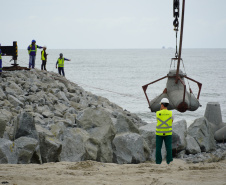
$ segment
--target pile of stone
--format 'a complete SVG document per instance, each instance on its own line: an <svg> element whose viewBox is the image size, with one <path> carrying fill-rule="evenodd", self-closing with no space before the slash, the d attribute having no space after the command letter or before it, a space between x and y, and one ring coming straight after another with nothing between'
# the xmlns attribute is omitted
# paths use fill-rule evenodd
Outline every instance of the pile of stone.
<svg viewBox="0 0 226 185"><path fill-rule="evenodd" d="M222 118L220 104L216 102L209 102L207 105L204 117L195 120L193 124L188 128L187 137L187 147L186 152L184 151L180 152L178 156L182 158L186 161L195 163L200 162L214 162L219 161L226 158L226 144L225 140L226 134L226 123L222 123Z"/></svg>
<svg viewBox="0 0 226 185"><path fill-rule="evenodd" d="M112 162L121 164L126 163L137 163L155 160L155 123L149 124L141 120L138 116L123 109L105 98L95 95L82 89L82 88L56 73L37 70L21 71L4 72L0 78L0 163L8 163L19 164L36 163L40 164L48 162L70 161L74 162L78 161L91 160L103 162ZM173 131L173 149L179 156L185 156L188 154L198 154L202 152L207 152L216 151L216 140L220 134L216 135L215 140L212 124L205 117L196 120L187 130L187 124L185 120L180 121L174 124ZM215 129L217 133L222 128L217 121Z"/></svg>

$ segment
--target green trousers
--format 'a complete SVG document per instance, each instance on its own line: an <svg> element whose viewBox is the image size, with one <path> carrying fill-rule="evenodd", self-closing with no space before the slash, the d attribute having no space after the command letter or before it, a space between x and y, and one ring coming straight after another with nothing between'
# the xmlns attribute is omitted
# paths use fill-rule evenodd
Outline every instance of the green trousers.
<svg viewBox="0 0 226 185"><path fill-rule="evenodd" d="M164 140L166 151L167 152L166 159L167 164L169 164L172 160L173 162L172 153L172 135L164 136L162 136L156 135L156 164L161 164L162 160L162 156L161 151L163 140Z"/></svg>

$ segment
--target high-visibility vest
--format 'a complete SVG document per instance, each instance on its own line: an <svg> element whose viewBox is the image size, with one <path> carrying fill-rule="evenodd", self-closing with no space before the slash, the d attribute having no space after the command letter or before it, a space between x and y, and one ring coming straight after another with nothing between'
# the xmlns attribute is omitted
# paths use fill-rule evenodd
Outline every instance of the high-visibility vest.
<svg viewBox="0 0 226 185"><path fill-rule="evenodd" d="M32 50L33 46L31 43L30 48L30 50L28 50L29 55L32 51L33 51L36 53L37 53L37 45L35 43L35 50L33 50Z"/></svg>
<svg viewBox="0 0 226 185"><path fill-rule="evenodd" d="M157 111L156 114L157 120L156 131L156 135L162 136L171 135L172 135L172 111L166 110L168 109L162 109L164 110Z"/></svg>
<svg viewBox="0 0 226 185"><path fill-rule="evenodd" d="M2 59L1 54L2 56L1 48L0 50L0 61ZM2 68L0 68L0 72L2 72Z"/></svg>
<svg viewBox="0 0 226 185"><path fill-rule="evenodd" d="M58 67L64 67L64 58L58 58Z"/></svg>
<svg viewBox="0 0 226 185"><path fill-rule="evenodd" d="M46 60L44 54L45 53L44 50L42 50L41 55L41 60Z"/></svg>

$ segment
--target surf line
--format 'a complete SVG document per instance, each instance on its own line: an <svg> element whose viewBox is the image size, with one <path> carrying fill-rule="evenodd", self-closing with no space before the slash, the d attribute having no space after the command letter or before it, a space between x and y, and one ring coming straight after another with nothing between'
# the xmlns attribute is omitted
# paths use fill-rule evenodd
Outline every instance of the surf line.
<svg viewBox="0 0 226 185"><path fill-rule="evenodd" d="M83 83L73 81L74 83L79 85L84 86L95 89L108 92L120 95L126 97L134 98L137 99L144 100L144 98L143 98L129 94L123 93L118 92L110 90L97 87L88 85Z"/></svg>

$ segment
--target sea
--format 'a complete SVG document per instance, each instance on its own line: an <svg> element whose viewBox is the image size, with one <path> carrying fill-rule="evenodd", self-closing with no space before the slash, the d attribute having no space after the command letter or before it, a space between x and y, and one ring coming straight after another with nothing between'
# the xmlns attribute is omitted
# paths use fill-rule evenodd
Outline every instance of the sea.
<svg viewBox="0 0 226 185"><path fill-rule="evenodd" d="M156 123L155 113L149 110L147 101L143 91L142 86L167 75L170 69L175 69L178 65L170 60L175 56L175 50L170 48L168 49L61 49L47 49L48 56L47 63L47 71L58 72L56 68L56 62L61 52L63 56L72 61L65 61L65 77L69 80L79 85L85 90L97 95L102 96L106 98L120 106L124 109L136 114L145 121L149 123ZM182 56L183 62L179 68L188 75L187 76L203 84L199 100L201 105L195 112L187 111L183 113L173 110L174 117L174 121L186 120L189 125L196 119L204 116L207 102L219 102L221 107L223 122L226 122L226 49L182 49ZM147 92L150 100L161 94L166 86L167 78L147 87ZM26 49L20 49L18 52L18 65L28 67L29 56ZM186 80L186 85L192 89L196 97L198 93L198 87L196 83ZM36 68L41 69L41 49L37 51L36 62ZM10 66L10 57L3 57L3 66Z"/></svg>

